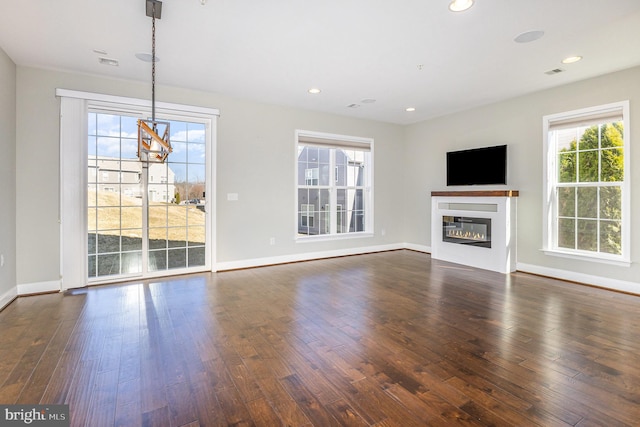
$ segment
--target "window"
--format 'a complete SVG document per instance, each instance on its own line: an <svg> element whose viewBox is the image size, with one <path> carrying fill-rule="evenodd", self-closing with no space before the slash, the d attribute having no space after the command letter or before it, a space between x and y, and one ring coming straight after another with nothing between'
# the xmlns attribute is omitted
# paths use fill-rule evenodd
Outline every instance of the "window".
<svg viewBox="0 0 640 427"><path fill-rule="evenodd" d="M313 236L334 237L370 233L372 229L372 148L373 143L372 139L323 134L298 130L297 134L296 203L296 222L298 239Z"/></svg>
<svg viewBox="0 0 640 427"><path fill-rule="evenodd" d="M115 182L89 189L87 193L88 231L88 279L91 283L121 277L158 275L169 270L200 271L206 268L207 220L205 211L189 204L176 204L176 195L201 194L206 186L207 121L196 117L186 122L187 114L182 114L174 119L168 115L164 117L171 122L171 139L175 148L164 164L140 162L137 155L137 119L140 115L112 109L103 110L90 104L88 114L87 162L90 169L95 169L99 164L112 181L117 177ZM121 193L118 197L110 193Z"/></svg>
<svg viewBox="0 0 640 427"><path fill-rule="evenodd" d="M617 103L544 117L546 166L545 177L545 249L548 253L568 256L598 258L604 261L628 263L630 259L629 248L629 149L628 102Z"/></svg>
<svg viewBox="0 0 640 427"><path fill-rule="evenodd" d="M60 178L61 252L62 290L89 284L135 277L155 277L209 269L213 267L215 227L210 212L215 212L215 187L213 183L215 159L216 109L159 103L158 114L171 122L173 152L166 163L143 166L137 158L137 117L148 117L148 101L135 99L57 89L56 96L60 97ZM210 196L205 205L193 206L179 203L186 195L197 194L204 197L205 192ZM116 174L109 174L109 183L100 182L104 171L120 172L122 179L118 182ZM156 183L159 176L167 177L167 183ZM148 183L148 175L156 176L156 182ZM104 191L105 183L114 193ZM95 170L96 174L86 172Z"/></svg>
<svg viewBox="0 0 640 427"><path fill-rule="evenodd" d="M309 169L305 169L305 185L318 185L318 181L319 169L317 168L313 168Z"/></svg>

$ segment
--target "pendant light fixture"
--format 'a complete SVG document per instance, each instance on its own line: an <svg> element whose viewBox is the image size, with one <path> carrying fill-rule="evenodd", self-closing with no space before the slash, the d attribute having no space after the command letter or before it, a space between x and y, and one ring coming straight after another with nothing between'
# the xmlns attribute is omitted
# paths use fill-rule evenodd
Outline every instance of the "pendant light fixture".
<svg viewBox="0 0 640 427"><path fill-rule="evenodd" d="M164 163L172 149L169 138L170 132L170 123L165 121L157 121L155 110L155 69L156 65L155 44L155 20L161 18L162 10L162 2L158 0L146 0L146 15L152 18L152 52L151 56L152 70L152 115L150 120L138 119L138 156L141 161L157 163Z"/></svg>

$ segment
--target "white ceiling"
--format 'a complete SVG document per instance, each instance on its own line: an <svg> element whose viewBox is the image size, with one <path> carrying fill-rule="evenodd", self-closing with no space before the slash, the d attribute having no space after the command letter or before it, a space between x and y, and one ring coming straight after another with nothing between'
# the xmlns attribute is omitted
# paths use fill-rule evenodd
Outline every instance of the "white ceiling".
<svg viewBox="0 0 640 427"><path fill-rule="evenodd" d="M214 92L268 103L402 124L410 123L630 67L640 65L640 0L478 0L469 11L454 14L448 10L449 0L231 0L208 0L204 7L199 0L164 0L162 19L157 22L157 84ZM135 53L151 51L151 19L145 15L145 0L0 0L0 46L16 64L150 82L150 63L137 60ZM525 44L514 43L515 36L529 30L544 30L544 38ZM583 55L584 60L566 66L559 61L570 55ZM119 67L100 65L99 56L118 59ZM550 76L544 72L560 67L566 71ZM306 91L315 86L323 91L315 96ZM162 90L158 86L157 99L162 102ZM406 112L405 107L416 107L416 112ZM106 51L108 55L99 55L93 49ZM368 98L377 100L372 103L361 103ZM348 108L349 104L360 104L359 108Z"/></svg>

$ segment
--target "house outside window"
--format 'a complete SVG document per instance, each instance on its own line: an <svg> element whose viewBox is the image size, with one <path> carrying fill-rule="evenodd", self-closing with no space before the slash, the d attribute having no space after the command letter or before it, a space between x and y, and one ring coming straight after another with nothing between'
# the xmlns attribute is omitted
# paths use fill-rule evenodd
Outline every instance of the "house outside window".
<svg viewBox="0 0 640 427"><path fill-rule="evenodd" d="M305 185L318 185L319 168L311 168L305 170Z"/></svg>
<svg viewBox="0 0 640 427"><path fill-rule="evenodd" d="M307 227L314 228L314 205L304 204L301 207L300 216L301 214L301 222L300 227Z"/></svg>
<svg viewBox="0 0 640 427"><path fill-rule="evenodd" d="M629 102L611 104L547 116L543 120L545 143L545 163L544 222L544 249L547 254L598 260L606 262L628 264L630 259L629 248L630 229L629 131L628 118Z"/></svg>
<svg viewBox="0 0 640 427"><path fill-rule="evenodd" d="M371 234L373 229L372 176L372 153L373 143L371 139L303 131L297 131L296 203L296 233L298 239L332 238Z"/></svg>

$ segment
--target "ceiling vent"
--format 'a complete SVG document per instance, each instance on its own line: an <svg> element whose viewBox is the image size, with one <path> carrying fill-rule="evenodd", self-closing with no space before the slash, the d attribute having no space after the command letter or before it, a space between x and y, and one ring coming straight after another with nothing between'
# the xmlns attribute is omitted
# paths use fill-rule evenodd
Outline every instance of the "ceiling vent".
<svg viewBox="0 0 640 427"><path fill-rule="evenodd" d="M565 71L565 70L558 68L544 72L548 75L553 75L558 74Z"/></svg>

